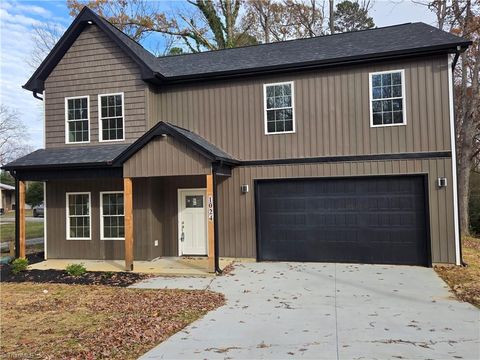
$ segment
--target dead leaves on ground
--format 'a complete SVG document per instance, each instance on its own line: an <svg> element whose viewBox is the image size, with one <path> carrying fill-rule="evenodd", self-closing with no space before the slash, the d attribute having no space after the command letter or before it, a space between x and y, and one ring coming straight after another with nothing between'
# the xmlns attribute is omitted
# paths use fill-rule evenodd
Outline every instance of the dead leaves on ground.
<svg viewBox="0 0 480 360"><path fill-rule="evenodd" d="M13 356L39 357L46 359L94 359L103 358L132 359L136 358L201 316L225 303L223 295L209 291L153 290L130 289L101 286L60 285L23 283L24 284L2 284L2 334L1 353Z"/></svg>

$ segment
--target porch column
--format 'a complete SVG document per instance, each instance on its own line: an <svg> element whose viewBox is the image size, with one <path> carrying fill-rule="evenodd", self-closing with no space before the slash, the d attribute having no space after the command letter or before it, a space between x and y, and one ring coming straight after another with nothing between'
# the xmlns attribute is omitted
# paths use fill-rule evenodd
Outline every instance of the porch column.
<svg viewBox="0 0 480 360"><path fill-rule="evenodd" d="M207 206L207 218L208 216L207 225L208 249L208 271L214 274L215 270L215 244L214 239L215 235L214 218L214 210L213 187L213 175L206 175L206 182Z"/></svg>
<svg viewBox="0 0 480 360"><path fill-rule="evenodd" d="M18 203L16 204L16 208L18 212L18 258L26 258L26 228L25 207L26 189L24 181L19 180L17 189L18 193Z"/></svg>
<svg viewBox="0 0 480 360"><path fill-rule="evenodd" d="M124 178L124 215L125 237L125 268L128 272L133 270L133 206L132 183L132 178Z"/></svg>

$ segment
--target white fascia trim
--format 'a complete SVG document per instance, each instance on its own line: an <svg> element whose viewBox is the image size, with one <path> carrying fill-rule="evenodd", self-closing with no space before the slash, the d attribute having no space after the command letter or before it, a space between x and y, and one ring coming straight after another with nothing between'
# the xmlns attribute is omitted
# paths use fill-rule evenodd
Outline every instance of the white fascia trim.
<svg viewBox="0 0 480 360"><path fill-rule="evenodd" d="M105 192L100 192L100 240L106 241L111 240L125 240L125 238L106 238L104 235L104 225L103 204L103 194L122 194L125 192L123 191L103 191ZM125 216L125 214L122 215Z"/></svg>
<svg viewBox="0 0 480 360"><path fill-rule="evenodd" d="M47 195L46 197L47 192L46 190L47 182L44 182L43 184L44 204L44 259L47 260L47 199Z"/></svg>
<svg viewBox="0 0 480 360"><path fill-rule="evenodd" d="M449 97L449 110L450 122L451 142L452 164L452 176L453 198L454 231L455 243L456 265L461 265L460 250L459 222L458 199L457 176L457 167L456 144L455 121L454 113L453 72L452 66L453 62L453 55L448 55L448 75Z"/></svg>
<svg viewBox="0 0 480 360"><path fill-rule="evenodd" d="M125 141L125 134L126 122L125 109L124 92L120 92L116 93L98 94L97 110L98 108L98 123L99 121L98 127L99 131L98 138L99 142L114 142ZM101 108L101 98L107 96L113 96L116 95L121 95L122 101L122 121L123 125L122 130L122 139L104 140L103 139Z"/></svg>

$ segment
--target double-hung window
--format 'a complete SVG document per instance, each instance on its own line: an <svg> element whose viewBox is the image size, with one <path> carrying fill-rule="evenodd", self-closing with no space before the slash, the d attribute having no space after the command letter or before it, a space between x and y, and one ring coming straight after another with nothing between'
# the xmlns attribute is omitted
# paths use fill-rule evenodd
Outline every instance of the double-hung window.
<svg viewBox="0 0 480 360"><path fill-rule="evenodd" d="M264 84L265 118L265 134L274 134L291 133L295 132L294 115L294 89L293 82L284 82L286 83Z"/></svg>
<svg viewBox="0 0 480 360"><path fill-rule="evenodd" d="M123 192L100 192L101 222L101 240L124 240L125 236L124 215L124 197Z"/></svg>
<svg viewBox="0 0 480 360"><path fill-rule="evenodd" d="M89 96L81 96L79 97L69 97L65 98L66 126L65 133L66 139L66 143L88 143L90 138L89 133Z"/></svg>
<svg viewBox="0 0 480 360"><path fill-rule="evenodd" d="M122 92L117 94L105 94L99 95L99 130L100 134L99 135L100 141L115 141L124 140L124 97Z"/></svg>
<svg viewBox="0 0 480 360"><path fill-rule="evenodd" d="M382 72L370 73L370 119L372 127L385 126L406 125L405 106L405 81L404 70L396 70Z"/></svg>
<svg viewBox="0 0 480 360"><path fill-rule="evenodd" d="M89 192L79 193L81 192L75 193L66 193L66 203L67 227L66 231L68 240L91 240L91 196Z"/></svg>

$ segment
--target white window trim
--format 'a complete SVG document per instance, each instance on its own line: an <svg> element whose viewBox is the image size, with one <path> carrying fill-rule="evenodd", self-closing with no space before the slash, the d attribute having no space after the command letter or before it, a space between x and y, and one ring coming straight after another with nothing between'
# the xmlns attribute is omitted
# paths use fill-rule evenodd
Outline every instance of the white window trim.
<svg viewBox="0 0 480 360"><path fill-rule="evenodd" d="M92 238L92 218L91 197L91 192L67 192L66 195L66 239L69 240L91 240ZM69 203L69 195L88 195L89 217L89 232L90 236L87 238L88 237L83 238L77 237L74 238L70 237L70 224Z"/></svg>
<svg viewBox="0 0 480 360"><path fill-rule="evenodd" d="M105 192L100 192L100 239L108 241L109 240L125 240L125 237L121 238L109 238L104 236L104 224L103 203L103 194L124 194L124 192L122 191L103 191ZM125 210L123 216L125 217Z"/></svg>
<svg viewBox="0 0 480 360"><path fill-rule="evenodd" d="M97 109L98 107L99 135L98 133L99 142L113 142L124 141L125 139L125 129L126 125L125 118L126 120L125 111L124 93L120 92L118 93L113 93L99 94L98 97ZM101 98L105 96L113 96L115 95L121 95L122 101L122 116L123 120L122 137L121 139L105 140L103 138L102 120L101 111Z"/></svg>
<svg viewBox="0 0 480 360"><path fill-rule="evenodd" d="M82 95L84 96L65 97L65 143L68 144L81 144L90 143L91 139L91 132L90 111L90 96L88 95ZM84 99L82 98L87 98L87 110L88 132L88 141L76 141L70 142L69 139L69 131L68 122L69 124L68 115L68 100L80 99ZM76 120L71 120L74 121Z"/></svg>
<svg viewBox="0 0 480 360"><path fill-rule="evenodd" d="M285 81L287 82L269 83L263 85L264 100L263 98L264 108L264 127L265 135L269 135L290 134L296 132L295 111L294 88L294 81ZM290 83L291 87L291 105L292 111L292 131L274 132L268 132L267 114L267 86L285 85ZM274 108L277 109L281 109L283 108ZM269 110L275 110L273 109L268 109ZM287 107L283 109L289 108Z"/></svg>
<svg viewBox="0 0 480 360"><path fill-rule="evenodd" d="M406 83L405 74L405 69L398 69L396 70L392 70L377 72L373 72L369 73L369 98L370 120L370 127L374 128L381 127L403 126L407 126L406 107L406 100L405 81ZM372 104L374 100L372 94L372 78L374 75L378 75L390 73L394 73L395 72L400 72L402 79L402 113L403 121L402 123L398 123L374 125L373 122L373 108ZM399 99L397 98L387 98L383 99L374 99L376 100L380 100Z"/></svg>

